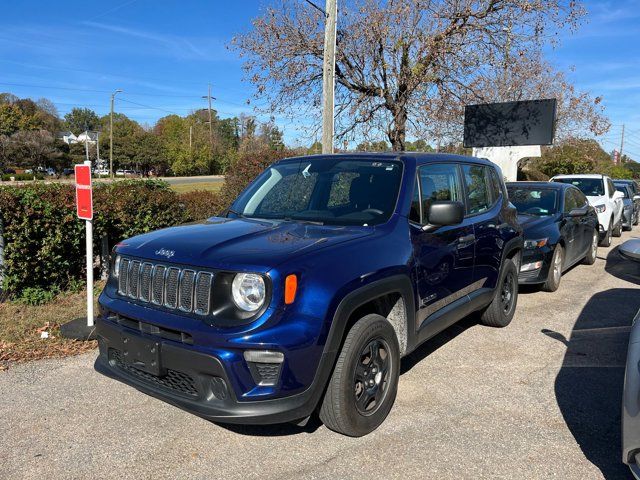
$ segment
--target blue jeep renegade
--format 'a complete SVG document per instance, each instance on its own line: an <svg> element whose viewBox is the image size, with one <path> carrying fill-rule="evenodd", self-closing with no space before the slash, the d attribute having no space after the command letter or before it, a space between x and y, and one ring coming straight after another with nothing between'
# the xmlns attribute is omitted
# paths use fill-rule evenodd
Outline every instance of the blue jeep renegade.
<svg viewBox="0 0 640 480"><path fill-rule="evenodd" d="M196 414L217 422L266 424L302 420L316 412L330 429L352 436L366 435L382 423L393 405L399 381L400 360L426 340L472 312L479 312L482 323L502 328L511 322L516 307L519 263L524 240L498 168L488 161L455 155L394 153L390 154L351 154L291 158L275 163L250 184L221 217L141 235L122 242L114 248L110 278L100 298L101 312L97 327L100 350L96 370Z"/></svg>

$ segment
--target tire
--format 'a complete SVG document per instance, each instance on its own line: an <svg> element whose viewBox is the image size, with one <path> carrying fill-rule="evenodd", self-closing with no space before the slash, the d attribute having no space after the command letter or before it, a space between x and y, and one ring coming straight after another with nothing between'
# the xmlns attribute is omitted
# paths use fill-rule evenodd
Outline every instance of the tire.
<svg viewBox="0 0 640 480"><path fill-rule="evenodd" d="M499 281L497 284L493 300L485 310L481 314L480 321L485 325L495 327L505 327L512 321L515 311L517 303L518 289L518 272L515 264L512 259L506 259L504 263ZM507 293L504 288L509 290L509 298L506 300Z"/></svg>
<svg viewBox="0 0 640 480"><path fill-rule="evenodd" d="M400 366L400 356L398 342L394 329L387 319L377 314L369 314L358 320L348 332L321 404L319 415L323 423L331 430L352 437L360 437L372 432L384 421L391 409L396 398ZM367 355L369 359L375 358L376 366L368 368ZM368 387L362 384L372 382ZM384 356L380 355L384 351L388 352ZM375 350L377 355L370 354Z"/></svg>
<svg viewBox="0 0 640 480"><path fill-rule="evenodd" d="M600 246L607 247L611 246L612 228L611 221L605 235L600 242Z"/></svg>
<svg viewBox="0 0 640 480"><path fill-rule="evenodd" d="M549 292L555 292L559 288L562 276L562 272L564 261L564 248L558 243L555 248L547 278L542 287L543 290Z"/></svg>
<svg viewBox="0 0 640 480"><path fill-rule="evenodd" d="M622 233L622 219L621 219L613 230L611 234L615 237L621 237Z"/></svg>
<svg viewBox="0 0 640 480"><path fill-rule="evenodd" d="M593 238L587 254L584 259L583 262L588 265L593 265L597 258L597 253L598 243L599 234L597 228L593 231Z"/></svg>

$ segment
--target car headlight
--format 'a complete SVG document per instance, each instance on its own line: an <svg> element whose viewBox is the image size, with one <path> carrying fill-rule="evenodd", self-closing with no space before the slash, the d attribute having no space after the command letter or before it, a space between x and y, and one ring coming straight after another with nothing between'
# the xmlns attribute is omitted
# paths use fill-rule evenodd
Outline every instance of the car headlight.
<svg viewBox="0 0 640 480"><path fill-rule="evenodd" d="M116 255L113 266L113 276L118 279L120 266L121 261L121 257L120 255Z"/></svg>
<svg viewBox="0 0 640 480"><path fill-rule="evenodd" d="M525 240L524 245L525 249L532 249L544 247L547 243L548 242L548 238L541 238L543 239L533 240Z"/></svg>
<svg viewBox="0 0 640 480"><path fill-rule="evenodd" d="M266 295L266 291L264 279L260 275L251 273L237 273L232 283L232 297L236 306L242 310L249 312L254 312L261 308L265 301Z"/></svg>
<svg viewBox="0 0 640 480"><path fill-rule="evenodd" d="M598 205L594 206L595 209L597 213L604 213L606 210L606 205L604 204L600 204L602 205Z"/></svg>

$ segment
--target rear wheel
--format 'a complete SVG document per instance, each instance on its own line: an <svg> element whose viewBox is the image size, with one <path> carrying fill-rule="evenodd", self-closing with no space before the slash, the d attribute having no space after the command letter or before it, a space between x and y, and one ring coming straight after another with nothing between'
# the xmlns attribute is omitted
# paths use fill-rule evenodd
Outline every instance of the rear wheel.
<svg viewBox="0 0 640 480"><path fill-rule="evenodd" d="M320 408L320 419L331 430L353 437L363 436L373 431L384 421L392 407L396 396L399 376L400 358L398 342L394 329L385 317L375 314L370 314L357 321L347 334Z"/></svg>
<svg viewBox="0 0 640 480"><path fill-rule="evenodd" d="M593 234L590 247L588 252L584 259L584 263L588 265L594 264L597 258L598 238L599 236L597 228L595 228Z"/></svg>
<svg viewBox="0 0 640 480"><path fill-rule="evenodd" d="M504 263L501 276L497 285L493 300L481 315L481 322L486 325L496 327L506 327L512 320L514 315L517 302L518 290L518 271L514 262L512 259L506 259Z"/></svg>
<svg viewBox="0 0 640 480"><path fill-rule="evenodd" d="M611 245L612 229L612 221L610 221L608 228L605 234L605 235L600 242L600 245L604 247L608 247Z"/></svg>
<svg viewBox="0 0 640 480"><path fill-rule="evenodd" d="M559 287L561 279L564 260L564 249L559 243L555 248L547 279L543 285L542 290L549 292L555 292Z"/></svg>

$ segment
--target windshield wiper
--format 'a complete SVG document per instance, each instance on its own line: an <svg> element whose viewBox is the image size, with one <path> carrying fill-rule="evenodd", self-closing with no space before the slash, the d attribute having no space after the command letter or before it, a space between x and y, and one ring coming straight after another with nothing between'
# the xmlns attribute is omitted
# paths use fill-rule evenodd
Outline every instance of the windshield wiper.
<svg viewBox="0 0 640 480"><path fill-rule="evenodd" d="M283 217L283 221L293 222L297 222L309 224L324 226L324 222L320 221L310 220L295 218L287 217Z"/></svg>

